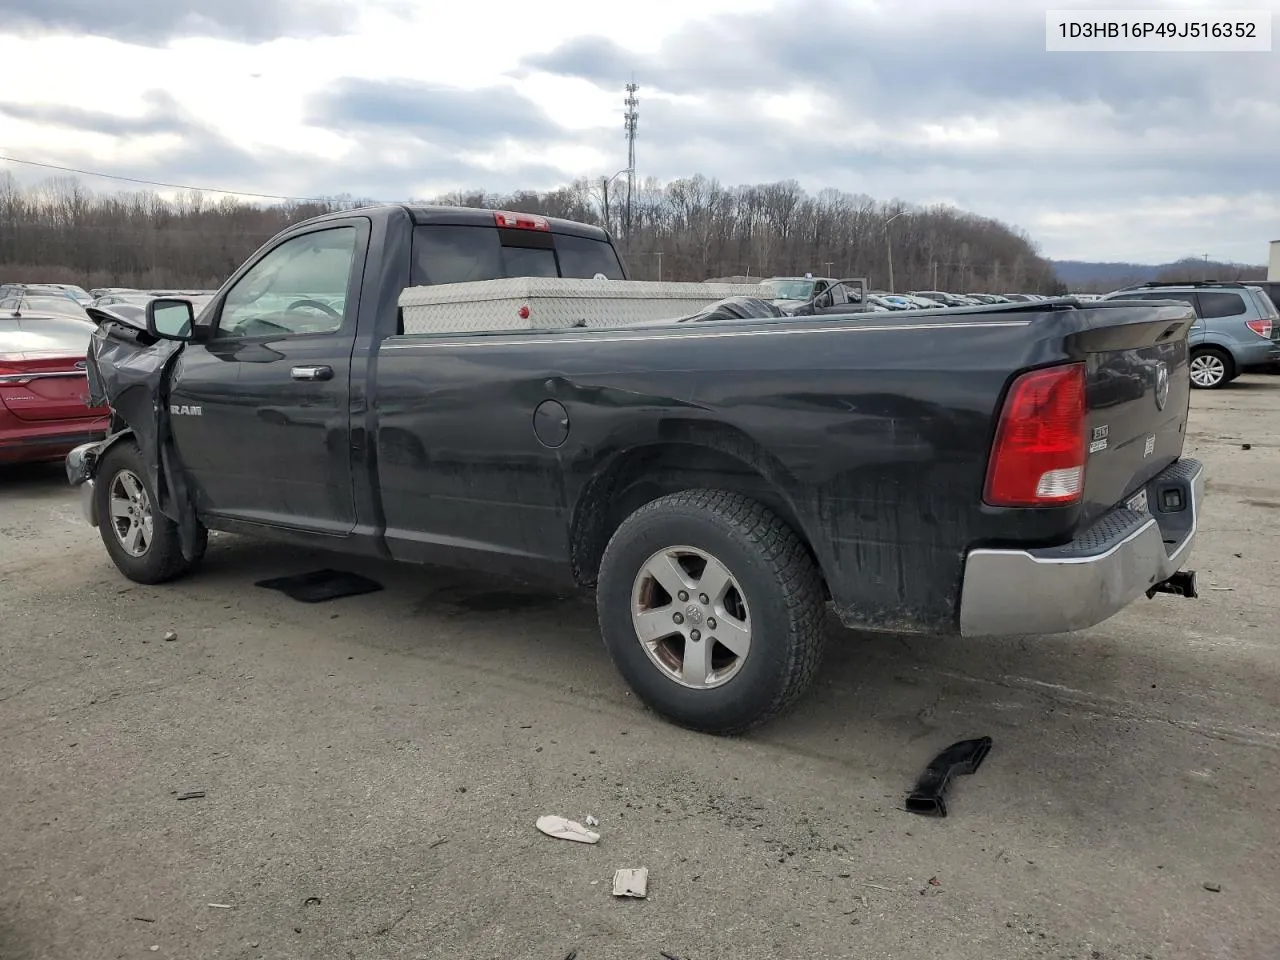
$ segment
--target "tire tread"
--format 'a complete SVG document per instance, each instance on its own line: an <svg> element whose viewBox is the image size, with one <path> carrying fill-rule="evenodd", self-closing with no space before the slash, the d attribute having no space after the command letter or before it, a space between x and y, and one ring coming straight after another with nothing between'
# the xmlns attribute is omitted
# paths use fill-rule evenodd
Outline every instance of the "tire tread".
<svg viewBox="0 0 1280 960"><path fill-rule="evenodd" d="M98 518L101 537L112 560L125 576L138 583L157 585L173 580L187 573L202 560L207 544L207 532L201 527L193 561L189 561L183 556L176 523L160 512L155 491L151 490L144 459L135 440L127 439L115 444L107 453L96 472L100 481L106 483L105 492L94 491L99 498ZM121 468L129 469L142 479L152 503L153 523L152 548L142 557L132 557L121 548L113 531L103 524L110 524L109 502L110 492L109 487L113 474Z"/></svg>

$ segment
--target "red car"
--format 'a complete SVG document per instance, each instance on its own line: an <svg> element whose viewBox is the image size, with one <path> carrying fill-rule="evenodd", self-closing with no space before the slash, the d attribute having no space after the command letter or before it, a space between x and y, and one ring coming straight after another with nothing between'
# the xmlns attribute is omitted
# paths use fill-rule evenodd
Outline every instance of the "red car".
<svg viewBox="0 0 1280 960"><path fill-rule="evenodd" d="M0 314L0 464L61 460L72 447L104 437L108 428L109 408L87 406L88 385L85 370L85 359L94 326L92 322L68 317Z"/></svg>

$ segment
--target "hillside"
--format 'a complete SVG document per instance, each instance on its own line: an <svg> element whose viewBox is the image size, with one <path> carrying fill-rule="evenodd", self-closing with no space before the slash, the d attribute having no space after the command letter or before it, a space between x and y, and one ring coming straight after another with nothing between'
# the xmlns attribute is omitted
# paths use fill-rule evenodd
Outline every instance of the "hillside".
<svg viewBox="0 0 1280 960"><path fill-rule="evenodd" d="M1177 261L1161 264L1144 264L1124 262L1096 262L1065 260L1049 260L1059 280L1073 292L1106 292L1126 285L1159 280L1233 280L1266 279L1266 266L1206 261L1201 258L1188 257Z"/></svg>
<svg viewBox="0 0 1280 960"><path fill-rule="evenodd" d="M638 185L629 216L595 184L584 179L553 191L495 194L469 190L434 199L452 204L512 210L597 223L613 231L636 279L700 280L708 276L794 274L809 271L868 278L874 287L1042 292L1064 292L1026 234L996 220L946 207L917 208L827 189L811 195L793 181L728 186L700 175L661 184L652 179ZM86 286L215 287L245 258L285 225L332 210L352 209L359 201L343 197L324 202L259 206L225 198L217 202L190 191L168 201L153 193L94 194L73 178L59 177L25 189L0 170L0 277L7 281L31 278Z"/></svg>

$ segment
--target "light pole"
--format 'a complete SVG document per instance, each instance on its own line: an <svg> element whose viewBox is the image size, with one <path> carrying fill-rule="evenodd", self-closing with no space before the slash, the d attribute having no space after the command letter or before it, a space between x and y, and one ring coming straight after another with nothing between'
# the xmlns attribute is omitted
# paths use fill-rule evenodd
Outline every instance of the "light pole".
<svg viewBox="0 0 1280 960"><path fill-rule="evenodd" d="M618 177L631 172L630 168L624 168L608 178L602 178L602 185L603 201L605 225L606 229L610 229L609 193L609 189L611 185Z"/></svg>
<svg viewBox="0 0 1280 960"><path fill-rule="evenodd" d="M891 238L888 227L893 221L904 215L906 211L902 211L889 218L884 221L884 228L887 253L888 271L888 275L890 294L896 293L894 278Z"/></svg>

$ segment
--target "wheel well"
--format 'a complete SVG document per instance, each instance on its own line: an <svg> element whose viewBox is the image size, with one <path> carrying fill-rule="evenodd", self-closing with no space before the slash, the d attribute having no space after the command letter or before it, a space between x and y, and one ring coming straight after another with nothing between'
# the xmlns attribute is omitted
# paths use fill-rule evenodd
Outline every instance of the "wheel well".
<svg viewBox="0 0 1280 960"><path fill-rule="evenodd" d="M1198 353L1212 352L1221 355L1227 366L1227 379L1231 379L1237 371L1237 365L1234 354L1227 346L1213 342L1199 344L1190 350L1189 356L1193 357Z"/></svg>
<svg viewBox="0 0 1280 960"><path fill-rule="evenodd" d="M593 476L584 489L575 507L571 546L574 577L581 586L594 586L602 557L610 538L624 520L642 506L663 496L683 490L701 488L729 490L753 498L777 513L795 532L821 572L821 566L791 504L781 490L756 467L730 453L695 443L665 442L632 449L614 458L608 465Z"/></svg>

